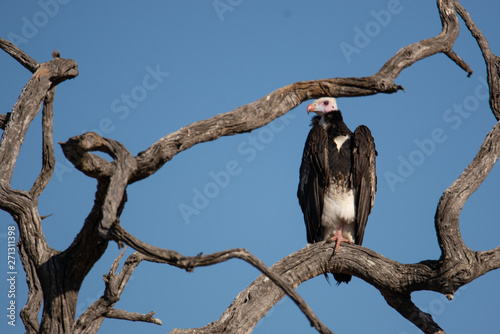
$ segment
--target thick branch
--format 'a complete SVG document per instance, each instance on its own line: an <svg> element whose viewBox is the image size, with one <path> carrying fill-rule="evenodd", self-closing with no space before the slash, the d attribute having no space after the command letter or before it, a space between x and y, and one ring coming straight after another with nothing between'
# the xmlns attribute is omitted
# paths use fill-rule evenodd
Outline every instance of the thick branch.
<svg viewBox="0 0 500 334"><path fill-rule="evenodd" d="M28 287L28 298L25 305L20 312L20 316L26 328L26 333L33 334L38 333L39 328L38 315L40 311L43 300L43 294L41 285L36 272L36 267L25 252L25 246L19 246L20 256L26 275L26 279Z"/></svg>
<svg viewBox="0 0 500 334"><path fill-rule="evenodd" d="M82 135L73 137L65 143L61 143L65 156L78 166L90 163L93 167L95 163L111 173L109 184L102 209L102 217L99 228L99 232L103 238L108 238L108 231L111 226L118 218L118 209L124 197L126 188L131 174L136 170L136 161L124 145L116 141L104 138L93 132L88 132ZM113 164L88 152L99 151L109 154L114 160ZM108 177L108 175L103 176L100 170L94 175L96 168L92 167L90 174L103 179Z"/></svg>
<svg viewBox="0 0 500 334"><path fill-rule="evenodd" d="M6 52L19 62L22 65L31 72L34 73L38 68L40 66L39 63L29 56L24 52L12 43L10 41L0 38L0 48Z"/></svg>
<svg viewBox="0 0 500 334"><path fill-rule="evenodd" d="M34 198L38 198L45 188L50 180L55 167L55 160L53 138L53 104L56 85L48 91L48 92L44 100L42 115L42 169L29 192L30 195Z"/></svg>
<svg viewBox="0 0 500 334"><path fill-rule="evenodd" d="M486 259L491 263L490 270L495 269L493 264L498 264L498 250L489 251L474 261L465 258L451 267L440 261L427 261L415 264L401 264L363 247L352 245L343 245L336 256L332 258L332 247L328 244L314 244L296 252L278 262L271 268L271 272L276 274L290 286L295 288L304 281L327 272L336 272L354 275L364 280L388 296L409 296L411 292L421 290L438 291L450 297L457 289L485 273L482 266ZM173 333L210 333L217 332L223 328L238 328L244 332L251 330L270 308L284 296L283 291L266 278L269 273L262 270L266 275L262 275L244 291L240 293L219 320L200 329L192 330L174 330ZM166 263L189 270L199 266L210 265L236 257L245 260L246 251L239 249L230 250L204 256L186 257L176 252L148 245L131 236L118 225L114 226L113 235L123 242L151 257L149 261ZM424 324L429 328L440 328L429 317ZM408 315L418 314L420 319L421 312L415 306L415 311ZM463 272L470 273L464 277Z"/></svg>
<svg viewBox="0 0 500 334"><path fill-rule="evenodd" d="M337 272L353 274L376 286L389 288L394 287L396 291L406 290L409 286L403 286L404 282L399 275L403 272L416 273L409 278L414 280L413 284L417 284L417 279L422 279L432 272L429 267L421 264L409 265L403 265L391 260L360 246L344 245L340 248L338 255L332 258L333 245L317 243L302 249L284 258L269 268L294 288L306 281L314 277L333 270ZM286 294L262 274L249 286L239 294L218 320L202 328L190 329L176 329L171 332L176 334L195 333L250 332L257 322Z"/></svg>
<svg viewBox="0 0 500 334"><path fill-rule="evenodd" d="M401 315L410 321L416 326L421 329L424 333L429 334L446 334L434 321L431 315L427 313L421 311L411 300L410 295L403 295L383 294L385 299L389 305L399 312Z"/></svg>
<svg viewBox="0 0 500 334"><path fill-rule="evenodd" d="M20 316L24 323L27 333L39 333L38 315L43 299L47 297L43 292L38 270L40 266L57 253L49 247L44 236L41 225L41 219L38 213L35 202L25 191L14 190L3 183L0 183L0 208L11 214L18 226L19 232L19 240L18 244L19 254L24 269L26 273L26 280L29 288L28 297L26 304L21 311Z"/></svg>
<svg viewBox="0 0 500 334"><path fill-rule="evenodd" d="M50 164L52 159L49 152L40 176L35 183L31 194L11 189L10 183L17 159L28 128L39 110L43 100L47 98L47 105L50 110L46 109L43 125L49 131L44 131L44 143L47 147L47 141L52 143L51 132L51 108L52 90L58 83L74 77L78 74L77 65L73 60L57 59L36 66L36 71L23 90L12 112L3 132L0 148L0 163L2 170L0 177L0 207L11 214L19 228L19 240L18 247L23 265L26 270L28 285L30 289L27 304L23 309L21 315L28 332L43 331L44 319L58 319L49 317L42 317L42 326L35 325L37 312L40 308L41 294L40 288L43 289L44 302L46 306L59 297L58 293L50 294L50 288L55 286L55 282L51 280L55 271L50 272L50 260L59 253L48 247L41 226L41 220L37 208L37 200L31 196L40 194L50 177ZM22 63L27 59L22 51L0 39L0 44L7 47L9 53ZM56 328L67 328L65 320L60 322ZM51 309L44 307L44 312ZM27 312L36 312L34 315ZM61 318L67 319L64 314Z"/></svg>
<svg viewBox="0 0 500 334"><path fill-rule="evenodd" d="M494 270L500 268L500 246L492 250L477 252L477 256L480 263L481 263L481 267L483 274L484 274L492 270Z"/></svg>
<svg viewBox="0 0 500 334"><path fill-rule="evenodd" d="M449 282L459 283L461 287L484 273L480 267L481 261L470 263L465 258L455 267L444 267L441 261L428 261L412 264L402 264L387 258L369 249L355 245L343 244L336 255L332 257L333 245L317 243L308 246L284 258L269 268L294 288L304 282L325 272L335 272L349 274L357 276L376 288L385 296L391 296L390 305L420 328L426 328L425 333L439 333L439 326L433 322L432 318L427 316L413 305L410 312L404 307L414 304L408 299L412 291L427 290L443 293L448 296L453 293ZM218 320L201 328L185 329L174 329L171 334L192 334L234 332L249 332L266 313L286 294L262 274L255 281L239 294ZM461 275L463 271L469 272L470 276Z"/></svg>
<svg viewBox="0 0 500 334"><path fill-rule="evenodd" d="M73 279L82 281L95 263L104 253L108 245L108 241L100 236L99 231L99 225L102 219L102 213L105 200L109 185L109 180L98 179L94 202L91 211L85 220L82 228L72 243L63 253L66 259L68 267L77 266L80 270L76 273ZM117 214L119 216L122 211L126 201L126 194L123 195Z"/></svg>
<svg viewBox="0 0 500 334"><path fill-rule="evenodd" d="M9 121L3 133L0 149L0 164L2 167L2 173L0 176L0 182L5 182L9 185L13 173L14 167L28 128L34 118L37 114L41 104L50 89L56 84L76 76L78 72L76 63L72 60L58 58L49 62L41 64L33 76L24 88L19 98L14 107Z"/></svg>
<svg viewBox="0 0 500 334"><path fill-rule="evenodd" d="M458 14L461 16L472 35L475 38L484 58L487 69L487 77L489 88L490 99L489 100L490 106L493 113L497 120L500 121L500 58L493 53L490 48L487 40L470 16L470 15L457 0L455 4Z"/></svg>
<svg viewBox="0 0 500 334"><path fill-rule="evenodd" d="M95 178L108 179L113 175L114 165L105 159L93 154L89 153L88 145L84 143L84 139L90 136L99 136L94 133L86 133L82 135L70 138L67 142L59 142L66 158L78 169L87 175L87 176Z"/></svg>
<svg viewBox="0 0 500 334"><path fill-rule="evenodd" d="M474 191L476 191L489 174L499 157L500 153L500 123L499 121L487 135L476 156L460 176L442 195L438 205L435 217L435 222L439 245L442 251L442 258L447 259L452 259L461 258L464 253L466 257L472 257L474 256L464 243L459 231L459 217L464 204Z"/></svg>
<svg viewBox="0 0 500 334"><path fill-rule="evenodd" d="M94 205L81 230L71 245L62 255L65 259L65 265L69 267L77 265L80 269L72 280L79 282L83 281L88 272L105 251L108 243L107 230L120 216L127 198L125 189L128 183L128 176L135 167L135 160L121 143L103 138L94 133L86 133L83 135L72 138L66 143L62 144L65 155L76 161L85 156L96 156L89 151L99 151L107 153L115 160L111 163L106 162L114 172L112 178L98 177L98 187ZM117 302L119 298L108 293L90 307L75 323L75 332L96 333L105 317L104 313L111 311L113 305ZM113 278L109 283L116 282ZM116 292L113 288L106 291L112 291Z"/></svg>
<svg viewBox="0 0 500 334"><path fill-rule="evenodd" d="M75 320L77 293L84 279L95 263L101 258L108 246L108 241L101 238L98 232L99 223L101 219L104 200L109 184L108 180L98 180L94 206L86 219L82 228L72 243L64 252L50 257L44 266L37 271L44 286L44 307L42 317L42 331L49 333L60 331L59 323L64 321L65 331L72 332L76 331L78 324ZM97 332L101 322L93 321L90 326ZM121 214L125 198L118 209ZM66 284L51 284L51 282L62 282ZM60 321L62 311L65 317ZM79 331L83 334L86 329Z"/></svg>

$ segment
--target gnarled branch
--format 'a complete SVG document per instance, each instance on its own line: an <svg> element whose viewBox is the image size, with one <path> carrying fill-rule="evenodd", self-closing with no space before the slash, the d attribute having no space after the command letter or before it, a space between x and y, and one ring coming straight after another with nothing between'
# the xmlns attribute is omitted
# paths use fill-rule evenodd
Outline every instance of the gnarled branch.
<svg viewBox="0 0 500 334"><path fill-rule="evenodd" d="M154 323L160 325L162 324L161 320L153 317L154 311L147 314L131 313L126 311L114 309L114 305L118 302L123 291L134 270L145 257L145 256L139 253L135 253L129 256L124 265L120 273L116 273L121 259L125 252L125 247L114 261L108 274L104 276L106 287L103 296L96 301L87 310L86 309L76 321L75 326L74 333L85 333L87 334L96 333L100 327L102 322L106 318L112 318L135 321L140 321Z"/></svg>
<svg viewBox="0 0 500 334"><path fill-rule="evenodd" d="M475 38L484 58L487 69L487 78L489 89L489 101L491 109L498 122L500 119L500 58L493 53L490 48L487 40L470 16L470 15L457 0L455 4L457 12L461 17L474 38Z"/></svg>
<svg viewBox="0 0 500 334"><path fill-rule="evenodd" d="M43 103L42 118L42 169L29 192L30 196L34 198L38 198L45 188L50 180L55 167L55 159L53 139L53 104L56 85L48 91Z"/></svg>
<svg viewBox="0 0 500 334"><path fill-rule="evenodd" d="M453 45L459 33L459 27L454 8L454 1L448 0L439 0L438 4L443 26L441 33L437 36L404 47L388 60L378 72L372 76L357 78L336 78L298 82L281 88L249 104L237 108L229 112L217 115L209 119L196 122L165 136L148 148L137 155L137 170L131 177L130 183L143 179L154 173L177 154L197 144L218 139L222 136L227 136L251 131L267 124L294 108L306 100L325 96L344 97L366 96L381 93L394 93L404 88L394 83L401 71L418 61L438 53L445 53L470 75L471 71L467 64L453 52ZM79 160L74 166L87 175L94 177L111 177L112 169L105 162L98 158L85 156L85 160ZM73 162L74 157L67 157Z"/></svg>
<svg viewBox="0 0 500 334"><path fill-rule="evenodd" d="M40 65L40 64L20 49L12 43L10 41L0 38L0 48L10 55L15 59L22 65L31 72L34 74Z"/></svg>
<svg viewBox="0 0 500 334"><path fill-rule="evenodd" d="M151 261L166 263L181 268L191 271L196 267L203 266L207 266L223 262L233 258L239 258L250 264L259 270L287 294L293 300L306 316L309 320L312 326L316 328L320 333L332 333L318 318L298 293L290 287L288 282L271 270L259 259L245 249L232 249L207 255L202 255L201 253L194 257L186 257L177 252L152 246L139 240L127 232L120 225L115 224L112 229L112 234L116 241L124 243L149 256Z"/></svg>
<svg viewBox="0 0 500 334"><path fill-rule="evenodd" d="M347 97L396 92L403 88L394 82L402 70L420 60L442 52L470 75L472 71L466 62L452 50L459 31L457 12L462 17L480 47L487 66L491 108L496 118L500 119L500 97L499 58L492 53L486 40L462 6L455 0L437 0L438 7L443 27L439 35L404 47L386 62L378 72L371 76L358 78L338 78L298 82L276 90L254 102L217 116L191 124L163 137L134 158L121 143L90 133L74 137L61 145L66 156L80 171L98 180L95 203L80 232L67 250L58 252L48 247L41 229L41 218L37 211L36 199L44 189L53 170L52 129L51 110L44 111L44 155L41 172L29 193L10 189L10 182L19 151L29 126L44 99L46 107L51 109L54 86L78 74L75 61L60 58L56 52L51 62L39 64L8 41L0 39L0 47L34 74L24 89L10 116L0 116L0 127L4 129L0 150L0 208L10 212L18 224L20 232L20 253L27 275L30 292L22 317L28 332L50 332L65 331L96 332L105 317L160 323L151 313L142 315L113 308L132 272L141 260L165 263L189 270L198 266L211 265L233 258L243 259L263 272L246 290L239 294L219 320L200 329L173 330L174 333L249 332L278 300L288 293L320 332L329 333L293 289L305 280L330 271L355 275L377 288L389 304L426 333L444 333L431 317L416 307L411 300L411 292L421 290L437 291L451 298L458 288L489 271L500 267L500 247L487 251L475 252L465 245L459 233L459 216L465 202L484 180L499 157L500 125L496 125L485 140L476 157L458 179L443 193L436 212L435 224L442 255L440 259L413 264L401 264L363 247L345 244L333 258L330 244L315 244L291 254L269 269L245 249L233 249L203 256L186 257L174 251L145 244L125 231L118 222L126 200L127 185L150 176L180 152L200 143L215 140L221 137L251 131L267 124L307 100L324 96ZM119 258L115 262L106 278L106 293L74 322L76 296L80 285L92 266L105 251L110 237L119 243L125 243L142 253L130 256L120 274L116 274ZM40 309L43 289L44 311L40 327L33 313ZM110 162L91 153L96 150L108 153L115 161ZM64 286L57 286L55 278L66 279ZM70 271L77 263L80 271Z"/></svg>
<svg viewBox="0 0 500 334"><path fill-rule="evenodd" d="M2 144L0 147L0 163L3 167L3 172L0 176L0 182L10 183L16 161L29 126L39 110L41 104L50 89L57 84L65 80L75 77L78 73L77 67L76 63L72 60L57 58L49 62L41 64L23 90L18 100L13 109L9 121L6 126L2 136Z"/></svg>

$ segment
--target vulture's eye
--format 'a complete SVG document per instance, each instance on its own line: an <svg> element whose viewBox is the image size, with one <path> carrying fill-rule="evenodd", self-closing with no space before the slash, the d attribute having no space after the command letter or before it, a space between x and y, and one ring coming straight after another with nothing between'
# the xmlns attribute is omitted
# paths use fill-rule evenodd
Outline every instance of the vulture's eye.
<svg viewBox="0 0 500 334"><path fill-rule="evenodd" d="M328 105L329 103L329 101L327 99L324 103L324 105Z"/></svg>

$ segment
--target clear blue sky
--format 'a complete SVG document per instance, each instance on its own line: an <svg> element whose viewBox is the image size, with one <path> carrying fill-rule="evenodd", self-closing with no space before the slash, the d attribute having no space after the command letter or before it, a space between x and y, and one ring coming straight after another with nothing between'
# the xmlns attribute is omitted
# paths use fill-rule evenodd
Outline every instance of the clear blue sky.
<svg viewBox="0 0 500 334"><path fill-rule="evenodd" d="M0 37L8 38L39 62L49 61L54 48L78 63L80 76L57 87L55 104L54 141L63 141L88 130L122 142L135 155L165 135L195 121L205 119L253 101L282 86L303 80L373 75L400 47L438 34L441 27L435 1L388 0L380 1L228 1L151 1L147 2L42 0L38 1L4 1L0 6ZM300 160L310 121L305 103L273 123L251 133L228 137L196 146L178 155L156 174L127 188L129 198L121 220L124 227L143 241L192 256L242 246L270 265L306 245L305 227L296 196ZM486 134L495 123L486 98L484 62L474 40L463 26L454 50L475 70L471 78L444 55L432 56L403 71L397 81L407 92L359 98L342 98L337 101L351 130L362 123L370 127L378 148L378 191L363 245L404 264L440 257L433 220L441 193L455 180L474 157ZM154 310L164 326L105 319L100 333L167 333L173 328L198 327L216 320L239 292L248 286L260 273L242 261L233 260L208 268L198 268L192 274L166 265L140 263L116 307L132 312L147 313ZM342 334L368 332L414 334L420 331L388 306L377 290L356 277L349 285L329 286L321 276L302 284L297 290L332 331ZM447 333L500 332L500 270L480 278L459 290L451 303L438 293L420 292L412 294L415 303L430 314ZM54 214L42 222L50 246L62 250L70 244L92 206L96 182L73 168L56 145L57 170L39 202L40 215ZM474 250L486 250L500 245L500 227L498 214L500 170L497 165L479 190L468 201L461 215L461 231L466 244ZM256 326L254 333L316 333L295 305L286 297ZM41 166L40 114L31 127L14 174L13 187L29 190ZM0 51L0 113L9 112L31 74L7 55ZM498 14L500 2L461 1L487 37L494 52L500 54ZM111 243L106 253L94 267L80 290L79 313L103 293L103 277L120 251ZM1 332L24 333L24 327L19 318L15 330L7 325L5 308L8 302L6 279L0 282ZM0 211L0 246L5 256L7 227L13 223L9 215ZM20 267L17 279L17 302L24 305L26 298L25 278ZM229 180L215 182L214 175L231 171ZM0 275L6 278L7 264L4 255Z"/></svg>

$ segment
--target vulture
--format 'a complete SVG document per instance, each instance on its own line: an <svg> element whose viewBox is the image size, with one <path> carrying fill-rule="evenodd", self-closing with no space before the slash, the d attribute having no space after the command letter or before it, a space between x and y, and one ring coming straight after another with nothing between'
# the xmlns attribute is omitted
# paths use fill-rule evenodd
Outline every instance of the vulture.
<svg viewBox="0 0 500 334"><path fill-rule="evenodd" d="M376 173L375 162L377 153L375 147L374 140L368 127L361 125L352 133L344 122L335 98L323 97L315 101L307 107L307 112L317 113L312 119L311 128L305 144L300 170L300 178L297 195L304 217L307 234L307 243L325 242L335 243L334 254L338 251L341 241L361 245L368 217L373 206L376 189ZM351 279L351 275L332 273L338 285L343 282L348 283Z"/></svg>

